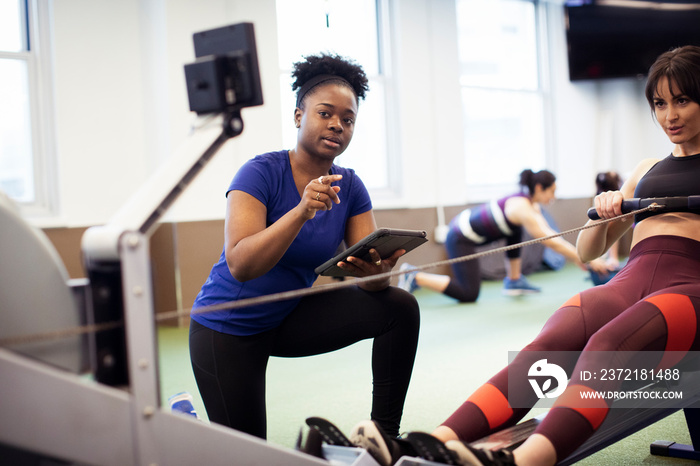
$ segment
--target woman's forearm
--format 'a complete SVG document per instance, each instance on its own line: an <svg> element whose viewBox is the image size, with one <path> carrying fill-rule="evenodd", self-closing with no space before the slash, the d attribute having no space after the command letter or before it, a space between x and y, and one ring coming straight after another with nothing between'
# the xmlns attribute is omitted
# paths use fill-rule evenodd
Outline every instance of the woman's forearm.
<svg viewBox="0 0 700 466"><path fill-rule="evenodd" d="M227 245L226 258L229 269L233 277L242 282L262 276L274 267L280 260L299 233L306 220L296 212L296 209L292 209L275 223L259 232L243 238L230 248Z"/></svg>

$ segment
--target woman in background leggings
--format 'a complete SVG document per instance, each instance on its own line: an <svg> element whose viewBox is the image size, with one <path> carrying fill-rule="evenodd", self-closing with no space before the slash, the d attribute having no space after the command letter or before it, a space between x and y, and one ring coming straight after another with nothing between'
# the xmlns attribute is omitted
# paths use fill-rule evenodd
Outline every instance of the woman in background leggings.
<svg viewBox="0 0 700 466"><path fill-rule="evenodd" d="M527 169L520 172L519 191L494 201L464 210L451 221L445 243L448 258L453 259L477 253L477 246L489 244L502 239L510 246L522 242L523 231L527 231L532 238L545 238L556 234L542 214L542 207L555 201L556 176L545 169L537 172ZM481 270L479 259L451 264L452 276L410 270L412 266L406 262L400 267L407 272L400 276L398 286L411 292L420 287L442 293L461 302L468 303L477 301L481 287ZM503 294L513 296L540 292L540 288L531 284L522 273L521 248L507 250ZM585 271L586 267L579 258L573 245L560 236L542 241L543 245L561 254ZM594 260L587 266L603 274L608 270L602 260Z"/></svg>

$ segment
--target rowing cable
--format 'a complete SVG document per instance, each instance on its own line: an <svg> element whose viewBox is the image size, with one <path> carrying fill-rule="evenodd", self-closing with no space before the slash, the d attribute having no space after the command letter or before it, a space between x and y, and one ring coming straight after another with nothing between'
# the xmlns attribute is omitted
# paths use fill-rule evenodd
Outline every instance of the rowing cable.
<svg viewBox="0 0 700 466"><path fill-rule="evenodd" d="M649 206L613 217L545 237L538 238L507 246L491 249L476 253L445 260L438 261L420 266L412 266L407 269L386 272L365 277L358 277L348 280L305 288L233 301L192 309L185 309L158 313L155 317L156 322L182 317L187 317L196 314L235 309L303 297L357 285L366 282L389 278L407 273L422 271L442 266L474 260L489 255L503 252L536 244L598 226L617 220L632 216L646 211L662 209L664 205L653 204ZM8 337L0 339L0 347L10 346L64 338L84 334L110 330L123 326L123 320L119 320L33 334Z"/></svg>

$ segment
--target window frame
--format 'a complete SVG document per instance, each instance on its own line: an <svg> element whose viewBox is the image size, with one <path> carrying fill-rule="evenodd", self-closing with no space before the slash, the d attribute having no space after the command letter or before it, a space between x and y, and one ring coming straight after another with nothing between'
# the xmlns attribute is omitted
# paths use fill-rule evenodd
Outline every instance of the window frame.
<svg viewBox="0 0 700 466"><path fill-rule="evenodd" d="M51 0L24 0L23 32L28 43L25 51L16 52L0 52L0 58L21 61L26 63L29 97L30 128L31 133L34 198L31 202L15 200L23 217L43 217L56 216L58 209L56 143L54 123L53 56L51 44L52 32L52 17Z"/></svg>
<svg viewBox="0 0 700 466"><path fill-rule="evenodd" d="M401 174L400 125L394 73L395 64L393 60L392 48L393 26L391 20L391 13L392 5L390 0L374 0L376 10L377 34L377 75L368 75L371 94L373 83L379 83L383 88L383 98L381 102L384 112L386 159L386 172L385 185L381 187L368 187L375 208L380 205L388 205L401 198L402 192ZM286 69L282 68L279 70L280 82L287 82L292 68ZM284 108L280 110L283 117L281 121L283 134L285 133L289 118L285 117L288 113L288 109ZM341 161L337 161L342 165L354 168L352 163L345 164ZM290 87L285 87L282 92L290 92ZM366 124L364 118L360 124ZM284 98L282 103L284 107Z"/></svg>
<svg viewBox="0 0 700 466"><path fill-rule="evenodd" d="M400 135L401 119L401 113L399 109L396 76L395 72L397 65L391 58L395 56L391 39L394 33L391 18L395 16L392 11L392 3L388 0L376 0L377 12L377 25L378 49L379 72L378 79L382 81L384 88L385 125L387 132L386 136L387 164L387 186L382 189L375 189L371 191L374 204L381 203L388 203L400 199L403 194L402 176L401 139Z"/></svg>
<svg viewBox="0 0 700 466"><path fill-rule="evenodd" d="M538 0L514 0L533 5L534 13L535 51L537 62L536 71L537 69L536 89L516 89L505 87L488 87L480 85L467 85L462 82L462 77L460 73L460 95L467 89L505 93L514 93L520 95L536 96L541 110L541 133L543 154L541 160L542 165L521 167L536 169L546 168L553 170L552 163L553 143L552 139L551 106L549 95L549 83L547 71L548 55L547 51L546 16L542 3ZM488 177L481 177L486 181L477 185L471 184L467 185L467 192L468 198L474 201L481 201L507 194L516 183L517 179L510 181L488 182ZM470 166L470 156L474 156L465 150L465 166ZM463 106L463 114L466 113Z"/></svg>

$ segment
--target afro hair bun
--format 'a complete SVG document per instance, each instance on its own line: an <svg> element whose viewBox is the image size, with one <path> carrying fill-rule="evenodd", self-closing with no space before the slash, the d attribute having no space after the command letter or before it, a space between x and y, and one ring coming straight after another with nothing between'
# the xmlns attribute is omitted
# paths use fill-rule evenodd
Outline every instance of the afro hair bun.
<svg viewBox="0 0 700 466"><path fill-rule="evenodd" d="M360 65L350 59L342 57L338 55L325 54L306 56L304 60L294 64L292 75L295 80L292 85L292 90L298 92L305 83L316 76L321 75L334 75L342 78L349 83L358 99L364 99L367 91L369 91L368 80L364 71Z"/></svg>

